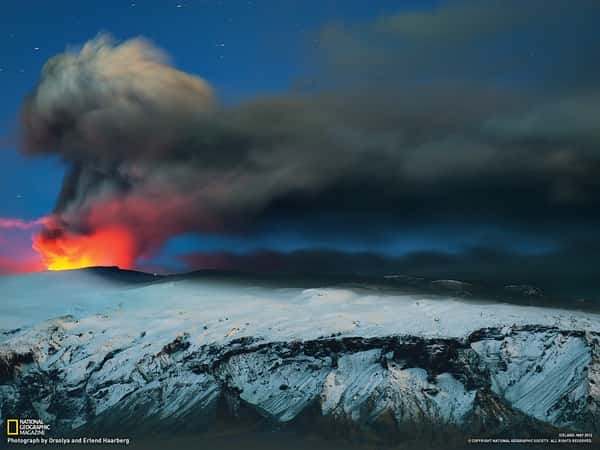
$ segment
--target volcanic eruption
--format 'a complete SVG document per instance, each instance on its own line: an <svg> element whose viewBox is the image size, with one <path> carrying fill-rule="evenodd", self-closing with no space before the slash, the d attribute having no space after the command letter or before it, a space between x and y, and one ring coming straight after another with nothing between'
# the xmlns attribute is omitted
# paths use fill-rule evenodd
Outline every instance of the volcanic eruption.
<svg viewBox="0 0 600 450"><path fill-rule="evenodd" d="M461 82L463 66L457 67L456 82L432 70L426 84L414 83L420 71L405 70L401 53L391 52L379 68L376 83L357 66L344 66L343 78L352 82L340 88L260 96L231 106L219 103L209 82L171 67L166 55L139 37L119 43L102 34L79 49L71 49L48 60L36 87L24 103L22 114L22 150L29 155L55 154L66 164L66 173L56 205L33 242L48 269L78 268L93 265L114 265L132 268L140 258L152 257L172 236L215 233L226 235L272 230L314 236L316 242L337 242L344 237L351 244L381 242L433 226L450 234L457 229L530 237L546 235L559 242L581 237L580 224L598 223L598 177L597 128L589 113L597 110L598 94L563 89L544 101L520 85L527 81L514 79L515 87L492 77L479 83ZM403 40L388 30L384 42ZM481 40L481 45L495 48L495 41ZM562 124L549 130L546 124Z"/></svg>
<svg viewBox="0 0 600 450"><path fill-rule="evenodd" d="M135 250L134 240L129 230L123 227L115 227L95 230L88 235L79 235L62 230L47 230L34 236L33 248L39 252L48 270L57 270L74 269L95 266L117 266L123 269L133 268L135 259Z"/></svg>

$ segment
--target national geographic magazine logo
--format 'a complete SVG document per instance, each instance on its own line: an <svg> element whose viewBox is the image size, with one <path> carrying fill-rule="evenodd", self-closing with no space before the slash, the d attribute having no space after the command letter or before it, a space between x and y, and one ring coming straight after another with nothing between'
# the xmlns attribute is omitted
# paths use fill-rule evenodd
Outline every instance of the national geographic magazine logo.
<svg viewBox="0 0 600 450"><path fill-rule="evenodd" d="M7 422L7 435L10 436L18 436L19 434L19 420L17 419L8 419Z"/></svg>
<svg viewBox="0 0 600 450"><path fill-rule="evenodd" d="M131 442L129 438L123 437L49 437L45 436L51 431L51 426L40 419L7 419L5 424L6 428L6 443L10 445L74 445L115 445L128 446Z"/></svg>
<svg viewBox="0 0 600 450"><path fill-rule="evenodd" d="M50 430L50 425L45 423L39 419L7 419L6 424L6 434L11 437L20 436L34 437L45 436Z"/></svg>

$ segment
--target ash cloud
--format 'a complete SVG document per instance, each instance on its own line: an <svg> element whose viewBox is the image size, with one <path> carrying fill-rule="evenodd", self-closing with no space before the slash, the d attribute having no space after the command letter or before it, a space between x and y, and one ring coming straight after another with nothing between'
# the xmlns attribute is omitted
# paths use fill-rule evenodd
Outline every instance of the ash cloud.
<svg viewBox="0 0 600 450"><path fill-rule="evenodd" d="M451 1L431 11L414 11L379 18L369 24L328 26L322 31L323 59L312 90L262 97L231 107L222 106L207 80L175 70L161 52L140 38L116 44L104 35L48 61L38 85L22 107L23 150L31 154L57 153L71 166L53 215L53 231L85 232L119 223L135 231L138 256L156 250L170 237L183 233L246 233L269 223L289 222L298 229L310 228L327 237L358 229L366 236L417 224L470 223L552 234L559 240L579 233L582 228L591 235L600 223L600 96L598 56L600 37L595 25L600 17L600 6L585 0L577 4L559 0L547 2L498 2ZM334 218L335 227L317 225L324 215Z"/></svg>

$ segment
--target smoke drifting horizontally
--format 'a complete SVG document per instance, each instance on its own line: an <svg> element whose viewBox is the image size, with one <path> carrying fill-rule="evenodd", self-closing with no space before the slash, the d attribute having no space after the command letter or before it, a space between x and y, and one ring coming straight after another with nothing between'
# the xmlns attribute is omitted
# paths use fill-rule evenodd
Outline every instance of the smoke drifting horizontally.
<svg viewBox="0 0 600 450"><path fill-rule="evenodd" d="M533 89L527 78L539 66L496 58L495 74L488 73L489 62L480 58L511 39L512 26L525 27L530 11L519 2L492 2L490 8L514 9L518 14L500 14L501 21L491 28L469 27L462 17L482 12L475 1L450 2L434 14L419 13L384 18L358 28L342 27L324 29L322 39L334 81L318 92L261 97L234 107L220 106L208 82L170 67L165 55L140 38L116 44L104 35L48 61L37 87L24 104L22 120L24 150L30 154L57 153L70 165L54 210L34 243L49 268L79 267L90 264L114 264L130 268L138 258L154 253L171 237L185 233L238 233L269 223L294 222L300 231L309 228L325 236L357 232L367 236L424 224L478 223L571 239L581 228L600 223L600 137L594 117L598 117L600 92L589 74L600 72L596 66L564 68L556 83L542 74ZM569 29L559 20L560 8L545 8L540 27L554 29L550 36L568 35ZM551 46L557 60L567 60L577 42ZM460 40L447 41L443 30L456 30L455 21L462 23ZM584 18L599 13L593 2L586 3ZM456 64L441 66L438 61L450 53ZM334 217L335 226L319 226L323 217ZM486 10L487 22L496 16ZM440 36L420 30L439 30ZM418 30L409 24L417 20ZM589 65L592 58L580 58Z"/></svg>

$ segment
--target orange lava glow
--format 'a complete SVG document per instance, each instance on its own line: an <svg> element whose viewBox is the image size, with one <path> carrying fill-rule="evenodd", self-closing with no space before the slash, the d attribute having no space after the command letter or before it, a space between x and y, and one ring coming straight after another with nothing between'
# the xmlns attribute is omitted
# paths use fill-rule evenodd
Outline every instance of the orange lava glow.
<svg viewBox="0 0 600 450"><path fill-rule="evenodd" d="M70 233L63 233L57 236L49 236L41 233L34 237L33 248L39 252L45 265L48 270L62 270L75 269L94 266L117 266L123 269L133 268L135 253L135 245L133 236L127 228L117 227L99 229L90 235L81 235Z"/></svg>

